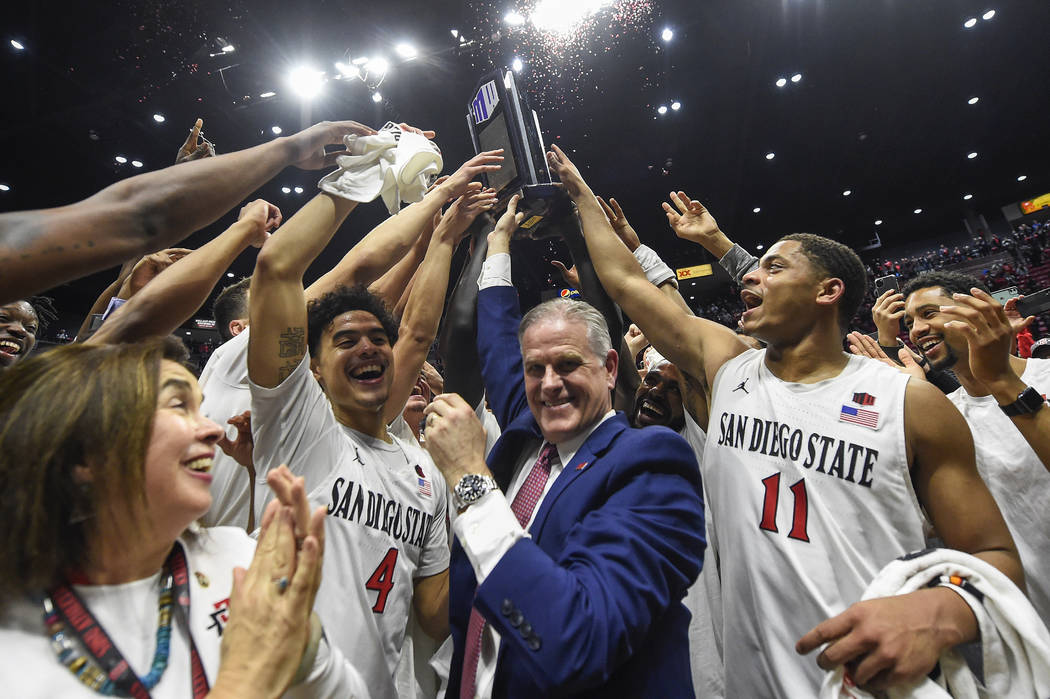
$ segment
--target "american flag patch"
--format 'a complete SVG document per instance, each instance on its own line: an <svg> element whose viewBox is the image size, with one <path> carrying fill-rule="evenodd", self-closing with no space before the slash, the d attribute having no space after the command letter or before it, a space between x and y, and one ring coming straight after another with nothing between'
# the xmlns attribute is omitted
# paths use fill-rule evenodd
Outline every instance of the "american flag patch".
<svg viewBox="0 0 1050 699"><path fill-rule="evenodd" d="M840 413L839 420L845 422L851 423L867 427L873 429L877 429L879 416L877 411L861 409L846 405L842 405Z"/></svg>
<svg viewBox="0 0 1050 699"><path fill-rule="evenodd" d="M420 495L428 496L432 496L432 489L430 481L424 478L417 478L418 482L418 487Z"/></svg>

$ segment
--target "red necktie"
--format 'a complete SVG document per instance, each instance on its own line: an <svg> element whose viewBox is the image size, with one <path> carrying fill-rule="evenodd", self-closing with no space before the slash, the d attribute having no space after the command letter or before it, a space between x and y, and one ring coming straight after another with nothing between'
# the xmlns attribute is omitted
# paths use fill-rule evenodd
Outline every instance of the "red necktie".
<svg viewBox="0 0 1050 699"><path fill-rule="evenodd" d="M521 526L525 528L542 493L550 474L553 459L557 457L557 447L546 442L528 476L516 494L510 508ZM484 617L476 608L472 607L466 635L466 651L461 678L460 699L473 699L475 692L476 673L480 657L483 633L486 623Z"/></svg>

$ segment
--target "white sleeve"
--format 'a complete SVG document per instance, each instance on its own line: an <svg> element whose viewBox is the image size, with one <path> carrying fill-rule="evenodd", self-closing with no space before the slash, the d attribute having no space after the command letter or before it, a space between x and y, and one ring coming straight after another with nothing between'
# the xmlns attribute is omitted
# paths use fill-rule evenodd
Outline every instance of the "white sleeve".
<svg viewBox="0 0 1050 699"><path fill-rule="evenodd" d="M342 654L338 648L332 647L324 636L322 636L311 672L303 682L288 689L284 696L289 699L370 699L370 693L361 675Z"/></svg>
<svg viewBox="0 0 1050 699"><path fill-rule="evenodd" d="M640 264L648 280L653 284L657 286L668 282L678 287L676 274L659 256L656 252L647 246L641 244L633 253Z"/></svg>
<svg viewBox="0 0 1050 699"><path fill-rule="evenodd" d="M479 587L508 550L519 540L527 535L515 517L502 491L492 490L458 516L453 525L454 532L459 539L475 572Z"/></svg>
<svg viewBox="0 0 1050 699"><path fill-rule="evenodd" d="M494 286L513 286L511 270L511 257L509 253L498 253L487 257L483 264L482 270L478 282L479 290Z"/></svg>
<svg viewBox="0 0 1050 699"><path fill-rule="evenodd" d="M308 352L292 373L280 384L273 388L264 388L249 381L252 414L251 423L254 442L253 456L258 480L264 481L269 470L285 463L297 475L305 476L307 493L328 477L337 464L337 457L343 445L340 429L325 395L310 370L310 358Z"/></svg>
<svg viewBox="0 0 1050 699"><path fill-rule="evenodd" d="M501 430L495 416L486 407L486 402L484 394L476 407L475 412L481 422L486 434L485 456L487 460L488 455L495 444L501 436Z"/></svg>

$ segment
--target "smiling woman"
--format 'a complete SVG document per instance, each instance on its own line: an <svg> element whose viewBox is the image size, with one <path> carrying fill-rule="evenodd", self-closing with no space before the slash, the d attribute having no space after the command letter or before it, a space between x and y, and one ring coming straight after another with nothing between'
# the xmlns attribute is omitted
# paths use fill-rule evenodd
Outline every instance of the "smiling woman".
<svg viewBox="0 0 1050 699"><path fill-rule="evenodd" d="M91 696L95 693L161 697L280 696L297 674L302 682L288 693L351 695L363 693L357 673L320 638L320 624L309 620L320 573L320 514L304 527L298 554L291 503L309 512L307 503L290 489L266 510L258 550L243 531L230 528L202 530L193 523L210 507L210 470L221 428L200 414L201 394L195 378L179 363L186 351L176 339L143 344L110 346L70 345L31 359L0 375L0 481L6 485L0 499L0 516L6 525L0 533L0 655L11 696Z"/></svg>

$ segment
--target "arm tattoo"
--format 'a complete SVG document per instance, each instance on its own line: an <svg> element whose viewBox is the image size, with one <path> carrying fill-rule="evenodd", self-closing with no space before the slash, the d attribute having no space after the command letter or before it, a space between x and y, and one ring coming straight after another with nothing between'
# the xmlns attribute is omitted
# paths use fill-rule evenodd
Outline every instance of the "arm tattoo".
<svg viewBox="0 0 1050 699"><path fill-rule="evenodd" d="M290 376L298 366L298 364L294 362L287 362L278 368L278 378L279 382L282 382Z"/></svg>
<svg viewBox="0 0 1050 699"><path fill-rule="evenodd" d="M283 358L286 357L301 357L305 352L304 327L289 327L279 335L279 356Z"/></svg>

